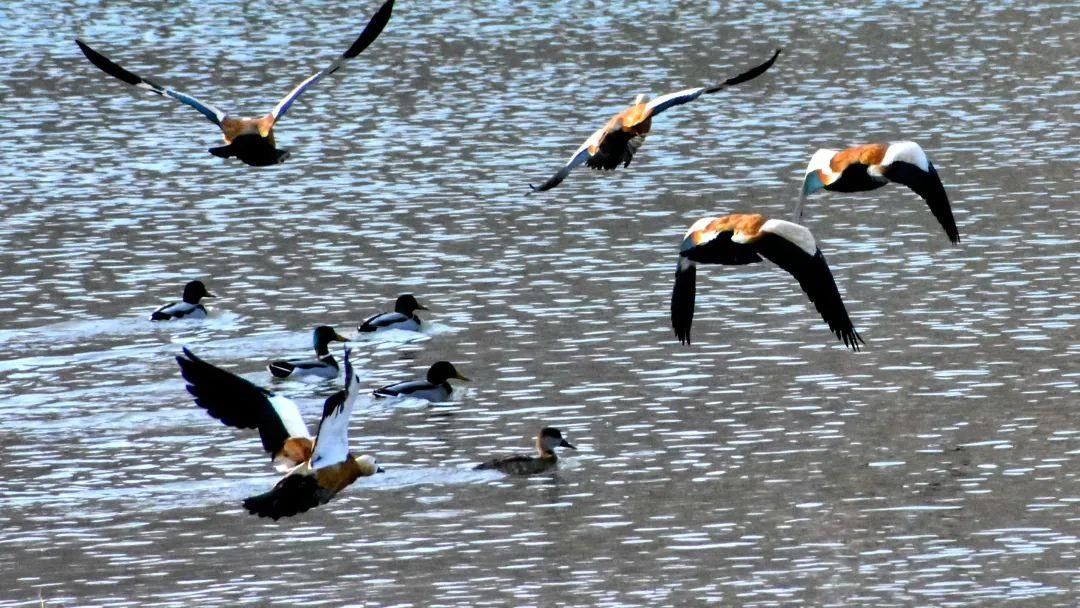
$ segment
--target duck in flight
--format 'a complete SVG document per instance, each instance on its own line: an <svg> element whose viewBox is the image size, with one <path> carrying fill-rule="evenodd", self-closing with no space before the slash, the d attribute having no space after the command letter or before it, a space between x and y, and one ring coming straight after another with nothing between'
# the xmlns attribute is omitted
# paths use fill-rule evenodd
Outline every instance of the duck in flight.
<svg viewBox="0 0 1080 608"><path fill-rule="evenodd" d="M650 131L652 118L672 107L690 102L705 94L710 94L753 79L767 71L779 56L781 49L776 49L772 57L766 62L716 85L687 89L664 95L647 102L644 95L638 95L632 106L615 115L601 128L592 134L574 153L563 167L540 186L529 185L532 192L546 191L560 184L572 171L583 163L593 169L614 170L620 165L626 168Z"/></svg>
<svg viewBox="0 0 1080 608"><path fill-rule="evenodd" d="M368 333L391 329L396 329L410 331L420 331L422 322L415 312L419 310L428 310L428 308L418 302L413 294L402 294L396 299L394 312L386 312L375 315L367 319L359 326L358 331L362 333Z"/></svg>
<svg viewBox="0 0 1080 608"><path fill-rule="evenodd" d="M234 428L258 429L264 449L277 470L285 472L310 459L314 443L295 402L283 395L279 395L197 357L185 347L182 355L175 358L187 383L186 389L194 398L196 404L206 410L209 415ZM346 348L346 364L347 380L359 382L351 377L352 369Z"/></svg>
<svg viewBox="0 0 1080 608"><path fill-rule="evenodd" d="M527 455L523 454L500 457L476 466L475 470L496 470L513 475L529 475L544 472L554 467L557 463L556 448L562 447L576 450L576 447L564 439L560 430L552 427L544 427L535 438L536 455Z"/></svg>
<svg viewBox="0 0 1080 608"><path fill-rule="evenodd" d="M454 379L469 381L467 377L461 375L449 361L438 361L429 368L425 380L415 380L397 383L379 388L372 392L374 396L383 398L398 397L410 397L423 399L434 403L447 401L454 390L447 380Z"/></svg>
<svg viewBox="0 0 1080 608"><path fill-rule="evenodd" d="M390 19L394 0L386 0L348 50L335 60L326 68L317 72L300 83L283 98L268 114L258 118L234 117L215 106L132 73L77 39L76 43L88 59L104 72L129 84L152 92L165 97L170 97L195 109L221 129L226 145L209 149L210 154L223 158L235 157L251 166L267 166L282 163L288 158L290 152L276 148L273 129L278 121L302 93L325 76L332 74L343 66L346 61L357 56L376 39Z"/></svg>
<svg viewBox="0 0 1080 608"><path fill-rule="evenodd" d="M909 141L866 144L841 150L819 149L813 156L805 172L801 193L792 220L801 223L806 196L823 189L840 192L857 192L873 190L892 182L903 184L923 198L953 244L958 244L960 239L947 194L935 168L919 145Z"/></svg>
<svg viewBox="0 0 1080 608"><path fill-rule="evenodd" d="M289 473L270 492L245 499L243 504L247 510L262 517L280 518L298 514L325 503L359 477L382 472L376 459L369 455L354 457L348 451L347 427L349 417L359 393L359 381L353 373L349 349L344 350L345 388L326 399L316 438L310 435L294 402L202 360L184 348L182 356L176 357L189 392L195 399L195 403L228 426L246 429L257 428L265 450L269 453L276 470Z"/></svg>
<svg viewBox="0 0 1080 608"><path fill-rule="evenodd" d="M149 316L150 321L160 321L176 319L205 319L208 313L204 305L199 302L204 298L211 298L216 297L208 292L204 284L200 280L189 281L185 286L181 302L171 302L160 307Z"/></svg>
<svg viewBox="0 0 1080 608"><path fill-rule="evenodd" d="M850 348L857 351L862 340L854 328L827 263L809 230L800 225L783 220L769 219L757 214L733 214L728 216L703 218L694 223L686 233L680 249L671 304L671 320L674 331L682 343L689 344L696 292L696 268L698 264L742 265L770 260L795 277L832 332Z"/></svg>
<svg viewBox="0 0 1080 608"><path fill-rule="evenodd" d="M338 363L329 351L329 343L333 341L348 342L349 340L339 334L330 326L318 326L313 332L312 337L316 358L312 359L294 359L273 361L267 365L268 371L276 378L283 378L307 376L315 376L325 378L336 378L339 371Z"/></svg>

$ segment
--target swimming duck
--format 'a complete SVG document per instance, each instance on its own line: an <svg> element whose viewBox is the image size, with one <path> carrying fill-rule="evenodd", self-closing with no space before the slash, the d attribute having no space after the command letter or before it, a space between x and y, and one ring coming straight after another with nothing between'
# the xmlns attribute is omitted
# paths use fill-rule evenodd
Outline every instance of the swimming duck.
<svg viewBox="0 0 1080 608"><path fill-rule="evenodd" d="M733 214L716 218L703 218L694 223L686 233L680 249L671 304L671 322L677 336L683 344L690 344L690 330L694 312L696 267L698 263L710 264L741 265L770 260L794 276L829 327L847 346L858 352L862 340L853 327L831 272L810 231L801 225L782 220L768 219L758 214Z"/></svg>
<svg viewBox="0 0 1080 608"><path fill-rule="evenodd" d="M883 186L891 181L905 185L923 198L953 244L958 244L960 239L948 198L937 171L920 146L910 140L890 143L874 143L852 147L841 151L820 149L814 154L806 170L801 193L792 220L802 222L804 201L807 196L822 189L840 192L856 192L873 190Z"/></svg>
<svg viewBox="0 0 1080 608"><path fill-rule="evenodd" d="M382 387L372 393L377 397L410 397L423 399L433 402L440 402L448 400L453 390L448 380L455 379L469 382L469 379L460 374L450 362L440 360L431 366L426 375L426 380L417 380L402 382Z"/></svg>
<svg viewBox="0 0 1080 608"><path fill-rule="evenodd" d="M380 313L365 320L358 329L359 332L366 333L389 329L397 329L411 331L419 331L422 323L420 318L414 312L418 310L428 310L428 308L420 304L412 294L402 294L396 299L394 312Z"/></svg>
<svg viewBox="0 0 1080 608"><path fill-rule="evenodd" d="M331 326L318 326L313 332L313 343L316 359L296 359L273 361L266 366L268 370L275 378L282 378L308 376L316 376L324 378L336 378L339 370L337 362L329 351L329 343L333 341L348 342L348 339L338 334Z"/></svg>
<svg viewBox="0 0 1080 608"><path fill-rule="evenodd" d="M645 103L646 95L638 95L631 106L612 117L604 126L592 134L576 151L558 172L539 186L529 185L533 192L546 191L558 185L577 167L584 163L592 169L614 170L620 165L627 167L636 151L643 143L650 130L652 118L672 107L690 102L705 94L717 92L727 87L751 80L762 74L772 66L782 50L778 48L768 61L745 72L712 86L687 89L664 95Z"/></svg>
<svg viewBox="0 0 1080 608"><path fill-rule="evenodd" d="M152 313L148 319L152 321L159 321L177 319L204 319L207 315L207 311L204 305L200 303L200 299L216 297L207 291L205 286L200 280L189 281L185 286L181 302L174 302L163 305Z"/></svg>
<svg viewBox="0 0 1080 608"><path fill-rule="evenodd" d="M350 48L326 68L305 79L291 91L267 114L259 118L234 117L212 105L139 76L123 68L76 38L76 42L84 54L93 64L106 73L125 82L165 97L170 97L195 109L221 129L226 145L209 149L210 154L223 158L236 157L249 166L268 166L284 162L289 156L289 152L277 149L272 131L276 124L300 95L323 77L337 71L347 60L357 56L376 39L390 19L394 0L386 0Z"/></svg>
<svg viewBox="0 0 1080 608"><path fill-rule="evenodd" d="M494 469L511 475L529 475L543 472L554 467L558 460L554 448L563 447L576 450L576 447L565 440L560 430L552 427L547 427L542 429L535 439L535 445L538 455L515 455L500 457L476 466L475 470L483 470Z"/></svg>

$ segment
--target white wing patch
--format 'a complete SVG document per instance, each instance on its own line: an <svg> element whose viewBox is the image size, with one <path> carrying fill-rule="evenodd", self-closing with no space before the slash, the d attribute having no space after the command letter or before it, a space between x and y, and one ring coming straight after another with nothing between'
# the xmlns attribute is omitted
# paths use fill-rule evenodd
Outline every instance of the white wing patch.
<svg viewBox="0 0 1080 608"><path fill-rule="evenodd" d="M693 233L698 231L705 230L711 222L712 222L717 218L711 217L706 217L698 220L691 225L684 236L684 238L688 237Z"/></svg>
<svg viewBox="0 0 1080 608"><path fill-rule="evenodd" d="M830 177L838 175L832 171L830 163L832 159L838 151L829 149L819 149L813 155L804 173L809 174L815 171L821 171Z"/></svg>
<svg viewBox="0 0 1080 608"><path fill-rule="evenodd" d="M646 109L650 115L659 107L663 107L673 102L676 104L691 101L700 95L705 89L701 87L680 90L676 92L663 95L652 100L646 105Z"/></svg>
<svg viewBox="0 0 1080 608"><path fill-rule="evenodd" d="M906 162L915 165L924 171L929 171L929 162L924 152L918 144L910 141L902 141L890 143L886 151L881 164L886 167L896 161Z"/></svg>
<svg viewBox="0 0 1080 608"><path fill-rule="evenodd" d="M768 232L781 237L796 245L811 256L815 255L817 251L816 243L810 231L806 228L797 224L783 220L769 219L761 226L760 230L764 232ZM734 235L732 240L735 241Z"/></svg>
<svg viewBox="0 0 1080 608"><path fill-rule="evenodd" d="M278 395L271 395L268 399L290 437L305 437L310 438L309 432L295 403L286 397Z"/></svg>

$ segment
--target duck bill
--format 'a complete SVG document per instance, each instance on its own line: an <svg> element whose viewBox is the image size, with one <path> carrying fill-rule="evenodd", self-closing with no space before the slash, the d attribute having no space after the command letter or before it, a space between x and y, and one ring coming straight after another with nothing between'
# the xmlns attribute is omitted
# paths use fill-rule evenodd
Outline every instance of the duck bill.
<svg viewBox="0 0 1080 608"><path fill-rule="evenodd" d="M344 337L339 334L335 333L333 340L336 341L343 342L347 342L351 341L349 339Z"/></svg>
<svg viewBox="0 0 1080 608"><path fill-rule="evenodd" d="M209 293L208 293L204 293L203 298L215 298L218 297L213 294Z"/></svg>
<svg viewBox="0 0 1080 608"><path fill-rule="evenodd" d="M385 468L384 470L381 466L377 468L375 472L378 473L385 473Z"/></svg>
<svg viewBox="0 0 1080 608"><path fill-rule="evenodd" d="M577 450L576 446L573 445L564 439L563 439L559 445L561 447L569 448L570 449Z"/></svg>
<svg viewBox="0 0 1080 608"><path fill-rule="evenodd" d="M423 305L418 303L416 307L416 310L421 310L426 311L430 310L429 308Z"/></svg>
<svg viewBox="0 0 1080 608"><path fill-rule="evenodd" d="M466 377L459 373L455 372L455 374L453 378L464 381L468 382L471 381L468 377Z"/></svg>

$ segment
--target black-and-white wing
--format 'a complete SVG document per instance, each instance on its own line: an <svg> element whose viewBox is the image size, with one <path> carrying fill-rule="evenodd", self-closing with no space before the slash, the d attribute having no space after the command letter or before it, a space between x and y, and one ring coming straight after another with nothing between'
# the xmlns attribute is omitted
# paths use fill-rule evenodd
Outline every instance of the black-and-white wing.
<svg viewBox="0 0 1080 608"><path fill-rule="evenodd" d="M182 356L176 357L183 377L188 383L187 390L195 399L196 404L207 410L208 414L230 427L246 429L258 428L264 449L271 455L277 454L289 437L311 437L294 402L283 396L275 394L232 373L217 367L195 356L185 346Z"/></svg>
<svg viewBox="0 0 1080 608"><path fill-rule="evenodd" d="M76 39L77 44L84 54L93 64L106 73L131 85L150 91L159 95L175 99L197 110L213 123L220 127L227 116L226 112L208 103L204 102L184 93L168 88L130 72L91 48L80 40Z"/></svg>
<svg viewBox="0 0 1080 608"><path fill-rule="evenodd" d="M594 132L575 152L561 169L539 186L529 185L532 192L539 192L548 190L560 184L574 169L588 161L591 157L594 150L598 150L601 144L608 133L608 127L606 126Z"/></svg>
<svg viewBox="0 0 1080 608"><path fill-rule="evenodd" d="M938 174L932 163L927 162L928 171L924 171L917 166L907 162L897 161L890 164L885 174L888 179L907 186L925 200L932 213L946 232L948 237L953 244L959 244L960 238L948 197Z"/></svg>
<svg viewBox="0 0 1080 608"><path fill-rule="evenodd" d="M390 19L395 0L387 0L372 17L363 31L346 52L336 59L326 68L317 72L300 83L284 97L279 102L271 111L275 123L285 114L293 103L300 95L324 76L332 74L342 67L346 61L357 56L371 44L380 34Z"/></svg>
<svg viewBox="0 0 1080 608"><path fill-rule="evenodd" d="M345 461L349 453L348 442L348 425L354 405L360 393L358 381L355 376L350 359L351 349L346 348L344 357L345 377L345 389L339 391L327 399L324 404L323 416L320 422L311 459L311 467L315 470Z"/></svg>
<svg viewBox="0 0 1080 608"><path fill-rule="evenodd" d="M677 92L664 95L650 101L646 107L651 116L655 116L672 107L690 102L705 94L716 92L724 88L752 80L766 71L771 67L781 52L779 47L768 61L749 70L710 87L701 87L685 89Z"/></svg>
<svg viewBox="0 0 1080 608"><path fill-rule="evenodd" d="M762 234L753 241L754 248L763 256L779 266L796 278L801 287L835 335L854 351L858 351L862 339L855 330L839 292L834 278L823 255L807 229L794 223L774 219L766 222L761 228Z"/></svg>

